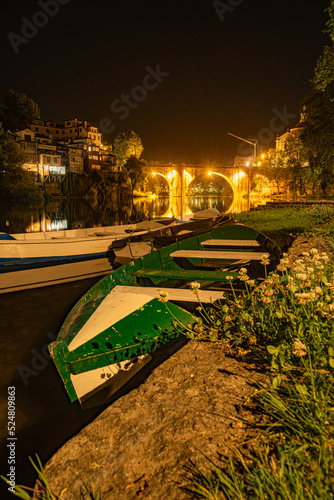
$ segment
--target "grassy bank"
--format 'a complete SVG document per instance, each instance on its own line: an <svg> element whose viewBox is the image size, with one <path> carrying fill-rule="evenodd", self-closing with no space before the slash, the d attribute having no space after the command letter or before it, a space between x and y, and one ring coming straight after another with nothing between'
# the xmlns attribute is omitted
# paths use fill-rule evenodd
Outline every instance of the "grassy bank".
<svg viewBox="0 0 334 500"><path fill-rule="evenodd" d="M227 354L250 360L270 375L270 381L267 386L259 387L252 399L257 411L263 416L263 422L258 429L258 439L239 447L236 459L227 458L222 468L209 463L207 472L194 468L188 490L192 498L216 500L287 500L334 499L334 493L334 320L334 269L332 257L312 249L291 265L285 254L276 272L271 274L265 283L258 287L247 278L246 270L241 270L240 276L246 283L246 292L241 296L228 300L225 305L217 309L202 310L202 314L190 337L218 341ZM333 224L331 211L324 206L308 209L280 209L240 214L239 221L252 226L277 240L276 235L300 233L327 237L333 245Z"/></svg>
<svg viewBox="0 0 334 500"><path fill-rule="evenodd" d="M244 212L234 215L238 222L252 227L258 231L263 233L273 240L284 250L289 246L295 237L302 233L311 234L326 234L330 235L334 233L334 207L323 205L313 205L313 206L265 209L260 211ZM323 225L326 220L326 229ZM329 220L333 217L333 221Z"/></svg>

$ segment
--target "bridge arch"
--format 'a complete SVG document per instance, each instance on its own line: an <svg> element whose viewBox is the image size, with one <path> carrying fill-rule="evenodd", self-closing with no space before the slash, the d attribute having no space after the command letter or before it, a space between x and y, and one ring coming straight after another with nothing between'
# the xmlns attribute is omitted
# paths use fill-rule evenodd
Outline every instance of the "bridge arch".
<svg viewBox="0 0 334 500"><path fill-rule="evenodd" d="M155 172L148 172L148 175L153 177L160 176L167 182L169 192L169 196L173 195L172 194L172 188L170 180L168 177L168 173L167 175L165 175L162 173L154 171Z"/></svg>
<svg viewBox="0 0 334 500"><path fill-rule="evenodd" d="M212 178L212 176L218 176L226 181L226 182L231 189L233 196L237 195L236 194L236 188L232 181L225 175L214 171L210 171L203 173L203 172L198 175L193 177L191 182L188 184L187 188L189 188L191 184L197 180L205 175L207 175Z"/></svg>
<svg viewBox="0 0 334 500"><path fill-rule="evenodd" d="M173 197L184 196L189 185L198 177L209 174L220 176L230 187L234 196L240 196L249 193L249 171L237 166L218 166L212 167L205 165L200 165L178 164L159 162L151 162L144 170L149 174L153 173L162 175L168 182L170 194Z"/></svg>

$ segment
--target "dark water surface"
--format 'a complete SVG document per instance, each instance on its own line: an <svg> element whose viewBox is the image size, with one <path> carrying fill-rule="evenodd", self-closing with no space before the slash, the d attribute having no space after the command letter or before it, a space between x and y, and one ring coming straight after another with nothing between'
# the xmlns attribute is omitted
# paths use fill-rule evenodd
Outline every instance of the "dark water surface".
<svg viewBox="0 0 334 500"><path fill-rule="evenodd" d="M15 387L16 399L16 480L18 484L33 484L35 476L33 469L28 460L29 455L33 457L37 453L44 464L58 448L102 411L103 407L83 411L79 404L70 403L60 378L53 363L48 356L46 347L57 334L69 310L77 301L99 278L95 278L66 284L0 295L0 357L1 361L0 384L1 429L0 434L0 474L5 475L9 472L7 440L7 399L8 387ZM0 484L0 498L16 498L7 492L6 485Z"/></svg>
<svg viewBox="0 0 334 500"><path fill-rule="evenodd" d="M0 232L16 233L42 231L52 231L82 227L90 227L126 224L138 222L154 217L168 217L184 215L208 208L217 208L222 214L229 211L238 212L248 209L248 200L241 198L209 196L191 197L187 196L182 199L165 197L155 198L137 198L133 200L128 200L121 205L113 202L101 205L95 200L74 199L64 200L57 200L42 207L30 209L14 206L8 207L0 205Z"/></svg>

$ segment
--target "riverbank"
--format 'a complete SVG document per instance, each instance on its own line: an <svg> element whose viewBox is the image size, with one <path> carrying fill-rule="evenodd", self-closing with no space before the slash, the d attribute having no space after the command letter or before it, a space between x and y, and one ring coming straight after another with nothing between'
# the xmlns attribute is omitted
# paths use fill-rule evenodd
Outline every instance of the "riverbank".
<svg viewBox="0 0 334 500"><path fill-rule="evenodd" d="M102 493L111 493L110 498L129 500L142 496L154 500L165 498L180 500L190 498L186 490L194 479L195 466L206 472L211 467L210 461L218 467L224 467L228 462L229 457L235 458L237 450L242 450L244 457L252 456L261 428L263 415L252 407L250 399L258 383L269 385L269 371L262 370L250 361L240 361L226 356L218 344L191 341L153 371L140 386L112 404L93 422L61 448L48 463L45 469L51 485L56 493L68 488L63 496L64 500L80 498L81 493L85 499L94 484L95 491L101 488ZM315 247L321 252L332 252L332 248L326 238L315 236L307 238L299 235L288 252L290 264L295 261L305 252Z"/></svg>
<svg viewBox="0 0 334 500"><path fill-rule="evenodd" d="M253 382L266 382L267 373L258 371L252 362L245 363L226 357L222 350L211 344L191 342L185 345L162 364L156 366L152 374L145 378L134 380L126 393L112 404L93 422L78 435L66 443L52 458L45 468L54 491L58 493L65 488L69 488L63 500L80 498L80 488L101 487L102 492L112 491L111 498L130 499L143 495L149 498L165 498L165 493L172 499L189 498L181 487L187 485L186 472L190 458L198 465L207 463L203 455L210 457L216 465L226 464L226 457L229 453L233 456L237 446L256 437L253 426L260 422L258 413L253 414L252 409L242 396L250 396L254 389ZM294 261L305 251L317 245L320 252L331 250L328 242L320 235L306 236L297 237L288 253ZM44 435L52 434L51 426ZM284 218L287 227L291 220ZM250 449L247 444L242 450ZM264 213L260 213L263 223ZM316 230L310 226L310 232ZM37 446L34 451L40 453ZM67 413L62 416L66 419Z"/></svg>

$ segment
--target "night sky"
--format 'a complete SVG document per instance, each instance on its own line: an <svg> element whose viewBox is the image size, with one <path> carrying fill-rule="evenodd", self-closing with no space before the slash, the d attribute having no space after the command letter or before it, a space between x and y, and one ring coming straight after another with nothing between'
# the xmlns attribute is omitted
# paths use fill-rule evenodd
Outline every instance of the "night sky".
<svg viewBox="0 0 334 500"><path fill-rule="evenodd" d="M132 129L142 138L144 147L143 158L147 160L162 160L176 162L217 162L231 164L235 155L247 152L247 148L240 149L240 142L228 136L228 132L247 138L263 139L266 147L272 146L278 129L284 131L298 122L301 101L309 92L315 64L329 38L323 32L327 18L325 10L330 0L223 0L216 2L209 0L60 0L55 7L56 0L3 0L1 4L1 39L2 69L0 95L10 89L25 93L40 105L42 119L61 122L76 117L104 128L103 142L111 142L119 132ZM41 26L29 31L22 18ZM52 14L40 15L42 4L48 4Z"/></svg>

